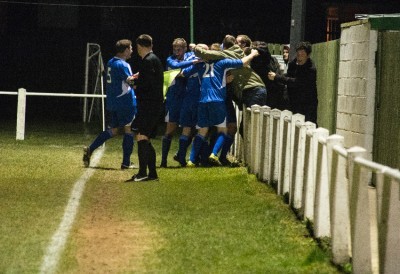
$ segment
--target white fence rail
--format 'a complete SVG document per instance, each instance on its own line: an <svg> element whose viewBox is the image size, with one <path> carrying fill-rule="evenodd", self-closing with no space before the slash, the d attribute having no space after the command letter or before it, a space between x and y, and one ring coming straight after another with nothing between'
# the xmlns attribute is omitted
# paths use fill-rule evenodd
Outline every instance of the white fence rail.
<svg viewBox="0 0 400 274"><path fill-rule="evenodd" d="M65 93L49 93L31 92L27 92L25 89L21 88L17 90L19 92L13 91L0 91L0 95L18 95L17 112L16 138L16 140L24 140L25 134L25 128L26 106L26 96L39 96L62 97L67 97L88 98L102 98L102 117L103 131L105 123L104 102L104 98L107 96L103 94L87 94Z"/></svg>
<svg viewBox="0 0 400 274"><path fill-rule="evenodd" d="M250 172L256 174L259 179L275 186L278 195L285 195L291 207L305 220L312 221L315 238L330 238L334 263L342 265L351 261L354 273L398 273L400 268L400 171L374 162L367 159L367 151L360 147L343 148L344 138L338 134L330 135L327 129L319 128L313 123L304 121L304 116L286 111L272 110L268 107L252 106L243 112L244 125L243 140L244 144L235 144L236 148L243 147L243 154L234 155L247 164ZM238 154L238 148L233 151Z"/></svg>

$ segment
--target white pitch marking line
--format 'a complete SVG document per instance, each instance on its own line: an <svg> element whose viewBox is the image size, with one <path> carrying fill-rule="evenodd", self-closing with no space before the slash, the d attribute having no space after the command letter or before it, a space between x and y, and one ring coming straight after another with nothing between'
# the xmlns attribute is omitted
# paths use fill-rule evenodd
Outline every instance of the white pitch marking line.
<svg viewBox="0 0 400 274"><path fill-rule="evenodd" d="M64 248L70 230L74 221L79 205L82 194L86 183L93 174L95 170L90 168L85 171L85 172L75 183L73 188L61 222L57 230L54 234L48 247L45 255L40 269L40 273L55 273L57 265L59 261L60 256ZM100 160L103 155L105 148L100 148L92 155L91 164L92 166L96 166Z"/></svg>

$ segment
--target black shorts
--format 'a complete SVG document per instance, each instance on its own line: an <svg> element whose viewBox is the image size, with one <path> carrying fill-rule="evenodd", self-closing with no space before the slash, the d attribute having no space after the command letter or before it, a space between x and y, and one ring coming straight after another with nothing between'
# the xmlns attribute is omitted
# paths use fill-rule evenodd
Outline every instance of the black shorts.
<svg viewBox="0 0 400 274"><path fill-rule="evenodd" d="M163 109L163 103L155 101L138 101L137 103L138 107L138 111L135 119L132 124L132 128L135 132L139 134L144 135L150 138L155 138L157 133L157 127L160 119L160 115L162 115Z"/></svg>

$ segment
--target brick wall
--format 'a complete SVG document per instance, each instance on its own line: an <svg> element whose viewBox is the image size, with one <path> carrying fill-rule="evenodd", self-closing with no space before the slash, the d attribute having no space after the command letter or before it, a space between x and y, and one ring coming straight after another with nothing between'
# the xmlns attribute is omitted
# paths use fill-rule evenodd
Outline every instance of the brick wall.
<svg viewBox="0 0 400 274"><path fill-rule="evenodd" d="M376 71L375 62L377 47L377 31L371 30L369 22L365 20L340 25L342 29L340 44L339 79L338 83L337 116L336 133L344 136L345 144L346 147L356 146L361 146L367 149L370 157L372 157L374 122L374 112L376 81Z"/></svg>

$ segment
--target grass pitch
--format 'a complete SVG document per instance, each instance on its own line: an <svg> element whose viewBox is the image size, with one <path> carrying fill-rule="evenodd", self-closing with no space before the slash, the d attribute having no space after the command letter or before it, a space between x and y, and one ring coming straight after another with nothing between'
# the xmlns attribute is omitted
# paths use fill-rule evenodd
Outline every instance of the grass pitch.
<svg viewBox="0 0 400 274"><path fill-rule="evenodd" d="M338 273L337 269L330 264L328 254L320 249L309 236L304 224L300 223L280 197L276 196L273 189L260 182L243 167L235 168L181 168L171 159L176 150L176 141L171 149L169 163L173 167L158 170L160 179L156 182L124 183L135 171L119 169L121 160L121 138L116 137L107 143L105 153L94 174L86 185L77 216L58 265L57 273L265 273ZM15 126L7 127L0 135L0 202L1 206L0 245L0 273L37 273L50 240L61 219L73 185L85 170L82 164L82 146L89 144L99 130L87 129L78 124L28 126L25 141L15 141ZM161 151L160 136L153 142L157 152ZM133 161L137 163L137 151L135 146Z"/></svg>

